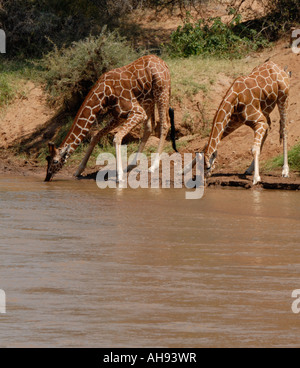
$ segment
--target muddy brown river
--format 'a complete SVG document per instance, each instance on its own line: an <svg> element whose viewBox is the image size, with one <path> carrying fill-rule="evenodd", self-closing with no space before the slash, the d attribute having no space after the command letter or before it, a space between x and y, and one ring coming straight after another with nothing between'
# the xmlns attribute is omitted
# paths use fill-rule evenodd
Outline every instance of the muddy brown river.
<svg viewBox="0 0 300 368"><path fill-rule="evenodd" d="M0 288L6 293L6 314L0 314L0 347L172 347L300 347L300 315L292 311L292 291L300 288L300 192L252 190L208 189L201 200L185 200L185 189L99 189L94 181L56 180L47 184L36 178L20 178L0 176L0 255Z"/></svg>

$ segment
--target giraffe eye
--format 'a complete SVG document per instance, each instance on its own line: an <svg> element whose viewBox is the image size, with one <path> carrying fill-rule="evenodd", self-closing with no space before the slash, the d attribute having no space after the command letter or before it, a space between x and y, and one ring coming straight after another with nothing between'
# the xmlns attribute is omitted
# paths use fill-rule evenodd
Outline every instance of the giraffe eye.
<svg viewBox="0 0 300 368"><path fill-rule="evenodd" d="M60 162L57 160L53 160L53 164L58 164Z"/></svg>

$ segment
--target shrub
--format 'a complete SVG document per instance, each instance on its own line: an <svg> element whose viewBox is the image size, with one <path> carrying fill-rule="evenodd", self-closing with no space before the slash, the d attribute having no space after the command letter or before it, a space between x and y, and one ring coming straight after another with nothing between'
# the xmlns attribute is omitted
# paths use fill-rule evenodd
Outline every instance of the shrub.
<svg viewBox="0 0 300 368"><path fill-rule="evenodd" d="M290 169L298 171L300 171L300 142L293 147L291 149L288 153L288 158ZM279 156L267 162L266 167L267 170L270 170L282 167L284 162L283 157L283 155L279 155Z"/></svg>
<svg viewBox="0 0 300 368"><path fill-rule="evenodd" d="M69 45L71 42L76 41L88 36L91 32L97 33L99 30L99 24L98 17L100 12L93 1L79 0L0 0L0 28L5 30L7 38L7 52L9 56L28 57L41 57L44 52L48 52L53 46L50 40L57 45L61 46L65 44Z"/></svg>
<svg viewBox="0 0 300 368"><path fill-rule="evenodd" d="M10 56L22 58L27 57L41 57L45 52L49 52L53 46L50 40L59 47L65 45L69 46L72 42L81 40L91 34L96 35L100 33L102 26L107 25L111 30L119 27L123 20L127 18L127 15L139 6L143 6L144 0L30 0L0 0L0 28L6 32L7 40L7 52Z"/></svg>
<svg viewBox="0 0 300 368"><path fill-rule="evenodd" d="M125 41L117 32L109 32L104 28L99 36L91 36L81 41L75 42L69 47L59 49L55 47L54 50L46 55L41 62L46 71L45 74L46 88L50 94L50 102L57 104L65 103L71 110L78 107L90 89L104 72L125 65L134 60L138 55Z"/></svg>
<svg viewBox="0 0 300 368"><path fill-rule="evenodd" d="M193 24L188 13L183 26L179 26L176 31L171 34L171 42L167 48L171 56L178 57L188 57L192 55L196 55L226 57L232 57L237 58L241 57L247 52L251 50L257 50L259 47L267 45L267 41L254 30L247 31L247 36L240 36L243 26L241 22L241 17L238 13L229 24L223 23L220 17L216 17L207 19L201 19Z"/></svg>

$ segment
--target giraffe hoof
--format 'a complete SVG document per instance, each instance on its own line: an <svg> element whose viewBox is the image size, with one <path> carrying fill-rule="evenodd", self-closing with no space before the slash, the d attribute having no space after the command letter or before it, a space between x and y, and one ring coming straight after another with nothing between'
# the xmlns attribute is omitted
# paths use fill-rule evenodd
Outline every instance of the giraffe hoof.
<svg viewBox="0 0 300 368"><path fill-rule="evenodd" d="M256 185L261 182L261 180L260 176L258 177L253 179L253 185Z"/></svg>
<svg viewBox="0 0 300 368"><path fill-rule="evenodd" d="M80 168L75 172L74 176L77 177L81 176L82 172L85 170Z"/></svg>
<svg viewBox="0 0 300 368"><path fill-rule="evenodd" d="M288 168L284 168L282 172L282 177L285 178L289 178L289 169Z"/></svg>
<svg viewBox="0 0 300 368"><path fill-rule="evenodd" d="M80 179L78 178L82 177L81 173L75 172L77 173L75 173L72 175L76 178L74 179Z"/></svg>
<svg viewBox="0 0 300 368"><path fill-rule="evenodd" d="M126 180L122 179L117 179L116 182L119 188L126 188L127 186Z"/></svg>
<svg viewBox="0 0 300 368"><path fill-rule="evenodd" d="M205 178L210 178L212 176L212 172L211 168L209 169L207 169L204 174Z"/></svg>
<svg viewBox="0 0 300 368"><path fill-rule="evenodd" d="M148 170L149 173L154 173L155 172L157 168L155 167L150 167Z"/></svg>

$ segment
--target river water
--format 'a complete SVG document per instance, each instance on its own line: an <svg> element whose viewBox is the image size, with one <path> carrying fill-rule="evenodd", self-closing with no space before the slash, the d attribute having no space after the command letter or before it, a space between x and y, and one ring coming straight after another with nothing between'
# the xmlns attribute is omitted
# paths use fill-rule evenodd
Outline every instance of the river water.
<svg viewBox="0 0 300 368"><path fill-rule="evenodd" d="M300 196L298 192L208 189L201 200L185 200L185 189L99 189L93 181L57 180L46 184L38 178L0 177L0 255L0 288L6 292L6 314L0 314L0 347L172 347L300 347L300 315L292 312L292 291L300 288Z"/></svg>

